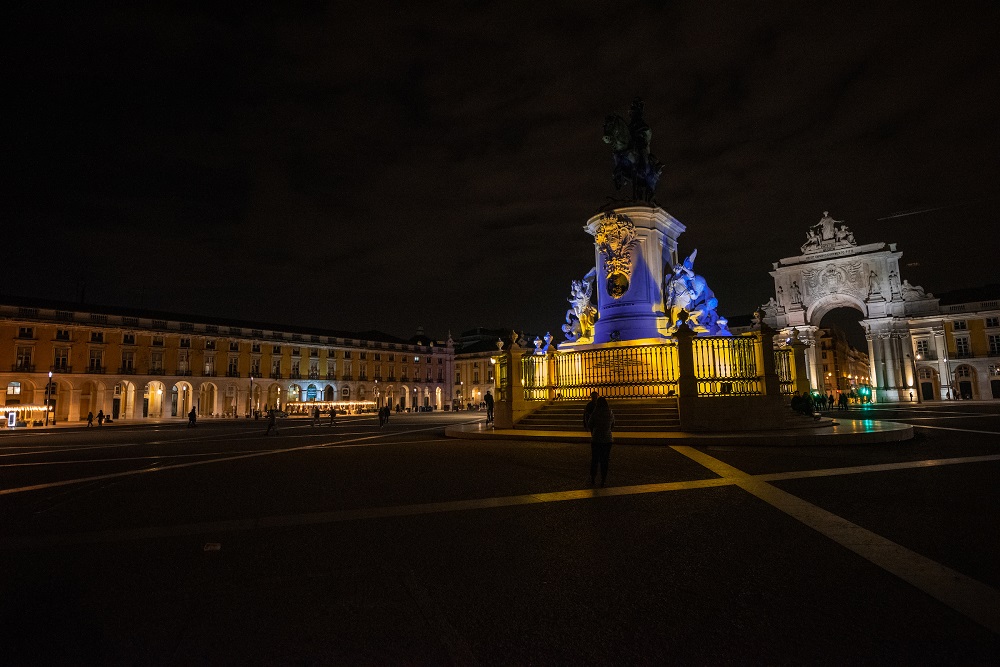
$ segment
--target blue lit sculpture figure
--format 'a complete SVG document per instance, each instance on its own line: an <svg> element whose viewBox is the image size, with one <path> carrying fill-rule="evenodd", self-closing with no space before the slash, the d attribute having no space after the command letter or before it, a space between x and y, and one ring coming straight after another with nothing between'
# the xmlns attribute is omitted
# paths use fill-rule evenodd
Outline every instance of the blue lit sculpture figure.
<svg viewBox="0 0 1000 667"><path fill-rule="evenodd" d="M612 147L612 177L616 190L620 190L626 181L632 183L632 200L655 204L654 196L663 166L648 150L652 134L651 130L643 118L643 101L637 98L632 103L629 122L616 114L606 116L604 127L603 141Z"/></svg>
<svg viewBox="0 0 1000 667"><path fill-rule="evenodd" d="M566 335L566 339L571 342L592 338L594 333L593 329L597 316L597 310L590 301L596 276L596 268L592 268L581 281L573 280L571 284L571 296L566 300L573 306L566 312L566 324L562 325L562 330Z"/></svg>
<svg viewBox="0 0 1000 667"><path fill-rule="evenodd" d="M674 334L678 328L681 311L686 311L688 324L696 334L712 336L729 336L728 321L717 313L718 301L709 287L704 277L694 273L693 264L698 250L694 250L683 262L673 267L669 272L665 271L665 278L663 291L665 309L669 314L670 320L669 333Z"/></svg>

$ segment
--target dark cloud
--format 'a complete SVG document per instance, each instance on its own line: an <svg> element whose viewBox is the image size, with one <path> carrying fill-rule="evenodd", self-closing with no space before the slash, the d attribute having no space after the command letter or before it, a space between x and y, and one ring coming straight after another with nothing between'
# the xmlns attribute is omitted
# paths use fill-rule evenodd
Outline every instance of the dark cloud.
<svg viewBox="0 0 1000 667"><path fill-rule="evenodd" d="M796 253L807 228L827 209L850 224L859 240L899 242L909 279L935 292L992 281L992 220L999 174L996 94L1000 70L993 32L1000 12L992 2L951 5L877 4L589 3L454 3L433 5L289 3L235 13L199 6L51 12L30 4L13 16L4 138L13 174L2 217L19 230L17 251L5 258L6 292L72 298L83 281L92 301L359 329L374 327L405 335L421 324L433 332L505 324L555 332L562 320L569 280L582 276L593 262L593 245L581 226L610 197L609 157L599 136L605 114L625 112L633 95L644 96L656 155L666 164L658 201L687 226L681 252L699 249L697 266L719 295L723 313L745 313L770 296L770 262ZM965 204L881 222L891 212Z"/></svg>

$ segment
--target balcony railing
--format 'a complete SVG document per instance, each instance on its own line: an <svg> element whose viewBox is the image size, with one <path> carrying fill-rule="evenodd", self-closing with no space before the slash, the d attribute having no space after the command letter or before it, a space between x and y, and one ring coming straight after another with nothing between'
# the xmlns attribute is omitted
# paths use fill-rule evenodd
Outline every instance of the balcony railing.
<svg viewBox="0 0 1000 667"><path fill-rule="evenodd" d="M272 371L269 375L270 380L271 379L282 379L282 374L279 372Z"/></svg>
<svg viewBox="0 0 1000 667"><path fill-rule="evenodd" d="M238 371L228 370L227 369L226 376L227 377L236 378L240 378L240 374Z"/></svg>
<svg viewBox="0 0 1000 667"><path fill-rule="evenodd" d="M925 353L918 353L917 357L919 361L930 361L937 360L937 354L934 352L929 352Z"/></svg>
<svg viewBox="0 0 1000 667"><path fill-rule="evenodd" d="M118 368L118 374L135 374L136 370L134 366L123 366Z"/></svg>
<svg viewBox="0 0 1000 667"><path fill-rule="evenodd" d="M201 374L202 377L216 377L218 373L214 370L204 370Z"/></svg>
<svg viewBox="0 0 1000 667"><path fill-rule="evenodd" d="M177 369L174 374L178 376L191 376L192 374L192 370L188 369Z"/></svg>
<svg viewBox="0 0 1000 667"><path fill-rule="evenodd" d="M292 372L288 375L290 379L302 379L302 377L301 373L297 372Z"/></svg>
<svg viewBox="0 0 1000 667"><path fill-rule="evenodd" d="M35 372L35 364L21 363L23 364L12 364L12 371L19 372Z"/></svg>
<svg viewBox="0 0 1000 667"><path fill-rule="evenodd" d="M351 381L352 379L352 375L350 374L343 374L341 378L342 380L347 381Z"/></svg>
<svg viewBox="0 0 1000 667"><path fill-rule="evenodd" d="M310 371L308 375L308 378L314 380L318 380L320 379L320 375L318 371Z"/></svg>
<svg viewBox="0 0 1000 667"><path fill-rule="evenodd" d="M147 375L164 375L165 373L163 367L155 367L148 370Z"/></svg>
<svg viewBox="0 0 1000 667"><path fill-rule="evenodd" d="M959 352L954 355L954 358L962 359L969 358L974 358L975 354L971 352Z"/></svg>
<svg viewBox="0 0 1000 667"><path fill-rule="evenodd" d="M55 365L49 368L53 373L70 374L73 372L72 366L68 365Z"/></svg>
<svg viewBox="0 0 1000 667"><path fill-rule="evenodd" d="M328 372L325 377L325 379L329 381L333 381L336 380L336 373L334 372Z"/></svg>
<svg viewBox="0 0 1000 667"><path fill-rule="evenodd" d="M92 365L87 368L87 373L94 374L104 374L106 371L106 367L96 365Z"/></svg>

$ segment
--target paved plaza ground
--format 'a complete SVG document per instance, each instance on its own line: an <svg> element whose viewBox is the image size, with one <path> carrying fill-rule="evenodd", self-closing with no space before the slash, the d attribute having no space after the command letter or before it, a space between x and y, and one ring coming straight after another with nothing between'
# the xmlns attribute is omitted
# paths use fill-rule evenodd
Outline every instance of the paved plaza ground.
<svg viewBox="0 0 1000 667"><path fill-rule="evenodd" d="M770 447L733 441L672 445L668 442L614 447L607 488L588 487L589 446L582 442L445 439L444 427L482 419L481 413L395 415L382 430L374 417L343 417L334 428L286 419L277 435L264 435L265 421L204 420L192 430L180 423L0 432L0 664L372 664L489 665L664 664L996 664L1000 659L1000 547L996 520L1000 511L1000 405L953 403L872 407L849 416L913 424L915 439L877 445Z"/></svg>

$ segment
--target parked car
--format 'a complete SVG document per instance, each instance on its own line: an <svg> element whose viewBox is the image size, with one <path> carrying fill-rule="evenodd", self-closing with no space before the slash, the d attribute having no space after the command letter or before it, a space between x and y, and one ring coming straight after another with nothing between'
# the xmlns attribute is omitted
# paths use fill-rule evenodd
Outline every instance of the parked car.
<svg viewBox="0 0 1000 667"><path fill-rule="evenodd" d="M277 418L286 418L288 417L288 413L282 410L279 410L275 409L270 411L273 413L276 419Z"/></svg>

